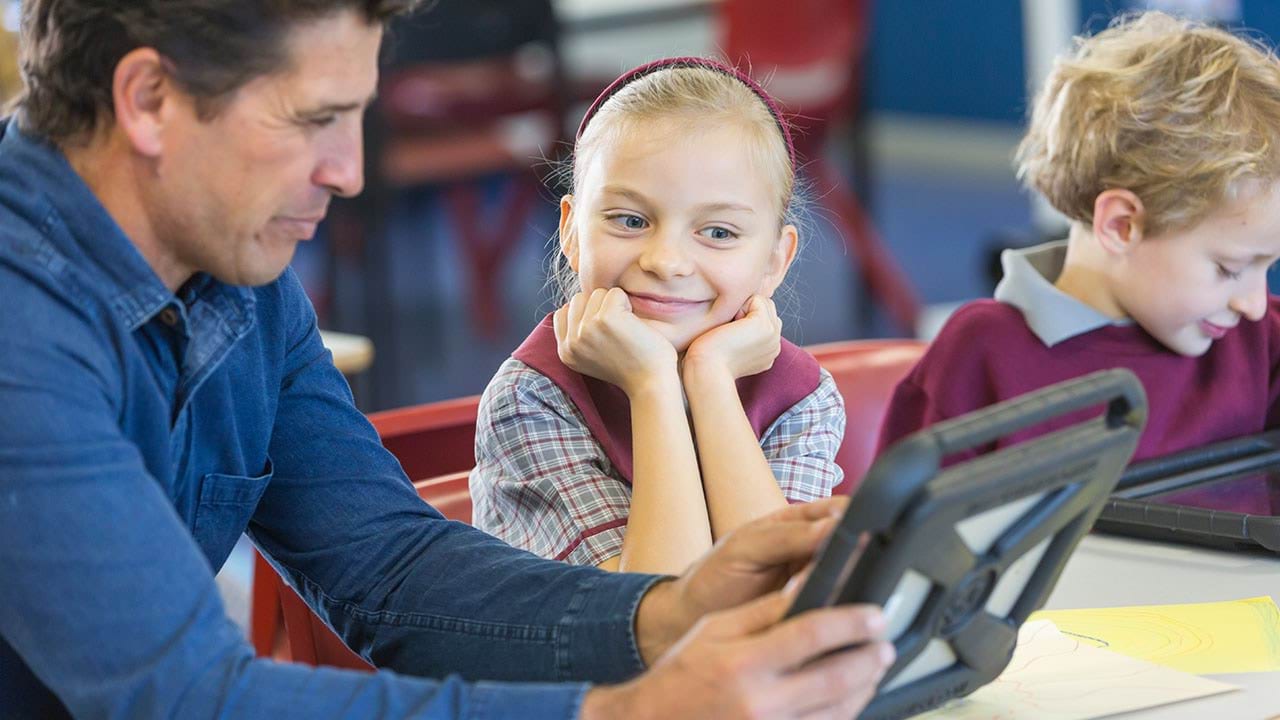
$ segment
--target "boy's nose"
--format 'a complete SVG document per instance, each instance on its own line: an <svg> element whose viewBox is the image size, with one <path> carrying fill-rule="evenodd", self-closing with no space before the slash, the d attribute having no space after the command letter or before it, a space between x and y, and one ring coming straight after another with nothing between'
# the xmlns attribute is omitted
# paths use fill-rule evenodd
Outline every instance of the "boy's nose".
<svg viewBox="0 0 1280 720"><path fill-rule="evenodd" d="M1265 315L1269 301L1269 296L1265 273L1261 273L1259 277L1231 301L1229 305L1230 309L1251 321L1258 321Z"/></svg>

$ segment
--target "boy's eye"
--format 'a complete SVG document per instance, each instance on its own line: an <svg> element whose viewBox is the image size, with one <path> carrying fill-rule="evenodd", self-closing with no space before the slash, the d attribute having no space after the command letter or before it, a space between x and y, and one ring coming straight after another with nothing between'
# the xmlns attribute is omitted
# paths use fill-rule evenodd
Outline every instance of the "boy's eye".
<svg viewBox="0 0 1280 720"><path fill-rule="evenodd" d="M737 234L723 227L714 226L702 230L701 234L710 239L718 241L728 241L736 238Z"/></svg>
<svg viewBox="0 0 1280 720"><path fill-rule="evenodd" d="M329 114L329 115L314 116L305 118L304 121L307 125L318 128L323 128L332 125L336 120L336 115Z"/></svg>
<svg viewBox="0 0 1280 720"><path fill-rule="evenodd" d="M1219 276L1225 279L1232 280L1238 279L1242 273L1233 271L1226 267L1220 263L1216 263Z"/></svg>
<svg viewBox="0 0 1280 720"><path fill-rule="evenodd" d="M636 215L630 214L617 214L619 215L608 216L608 220L628 230L641 230L647 227L647 222L642 218Z"/></svg>

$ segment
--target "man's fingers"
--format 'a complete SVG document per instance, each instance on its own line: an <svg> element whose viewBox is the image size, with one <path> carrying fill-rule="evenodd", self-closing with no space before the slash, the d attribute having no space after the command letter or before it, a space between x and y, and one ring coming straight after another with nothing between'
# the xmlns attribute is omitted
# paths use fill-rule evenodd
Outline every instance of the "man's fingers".
<svg viewBox="0 0 1280 720"><path fill-rule="evenodd" d="M869 605L842 605L807 611L763 632L761 639L775 668L784 669L797 668L832 651L878 640L885 630L885 619L880 608Z"/></svg>
<svg viewBox="0 0 1280 720"><path fill-rule="evenodd" d="M768 514L756 522L819 520L826 517L842 517L850 501L849 496L834 496L813 502L792 504Z"/></svg>
<svg viewBox="0 0 1280 720"><path fill-rule="evenodd" d="M791 604L792 598L780 592L772 592L731 609L709 616L712 628L715 633L727 637L745 637L765 630L777 624Z"/></svg>
<svg viewBox="0 0 1280 720"><path fill-rule="evenodd" d="M809 562L815 553L837 525L839 518L823 517L815 520L779 521L746 525L736 530L725 541L725 557L732 562L743 563L753 567L763 567L804 564Z"/></svg>
<svg viewBox="0 0 1280 720"><path fill-rule="evenodd" d="M854 649L833 654L802 667L783 680L780 695L791 709L806 720L829 718L844 720L854 717L873 697L880 680L892 662L892 645L885 642L876 642Z"/></svg>

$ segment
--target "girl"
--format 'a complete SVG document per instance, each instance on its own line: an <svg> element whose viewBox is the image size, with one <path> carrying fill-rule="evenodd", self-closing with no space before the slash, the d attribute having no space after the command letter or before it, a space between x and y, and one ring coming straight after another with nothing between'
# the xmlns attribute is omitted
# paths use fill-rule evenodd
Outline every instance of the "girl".
<svg viewBox="0 0 1280 720"><path fill-rule="evenodd" d="M477 465L470 478L475 524L511 543L547 557L616 570L678 574L714 542L745 522L790 502L810 501L828 495L843 475L834 458L844 432L845 410L832 378L804 351L780 338L781 324L771 298L795 256L798 232L791 220L796 165L789 130L776 105L753 80L732 68L705 59L675 58L644 65L617 79L589 109L578 131L572 167L572 193L561 199L559 233L568 302L542 322L500 369L481 399L476 440Z"/></svg>

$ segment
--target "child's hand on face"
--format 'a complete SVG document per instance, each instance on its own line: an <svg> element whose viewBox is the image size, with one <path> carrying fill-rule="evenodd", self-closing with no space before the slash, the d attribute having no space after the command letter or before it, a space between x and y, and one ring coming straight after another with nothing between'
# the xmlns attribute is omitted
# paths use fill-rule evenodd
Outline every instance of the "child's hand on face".
<svg viewBox="0 0 1280 720"><path fill-rule="evenodd" d="M555 312L553 322L560 359L570 368L577 372L617 385L631 397L648 382L665 379L676 380L677 355L671 343L657 331L633 314L629 299L623 290L617 287L606 290L599 287L588 295L579 291L570 301Z"/></svg>
<svg viewBox="0 0 1280 720"><path fill-rule="evenodd" d="M731 322L714 328L695 339L685 354L683 372L686 379L693 373L727 373L732 380L759 373L770 368L780 352L782 324L773 301L760 295L753 295Z"/></svg>

